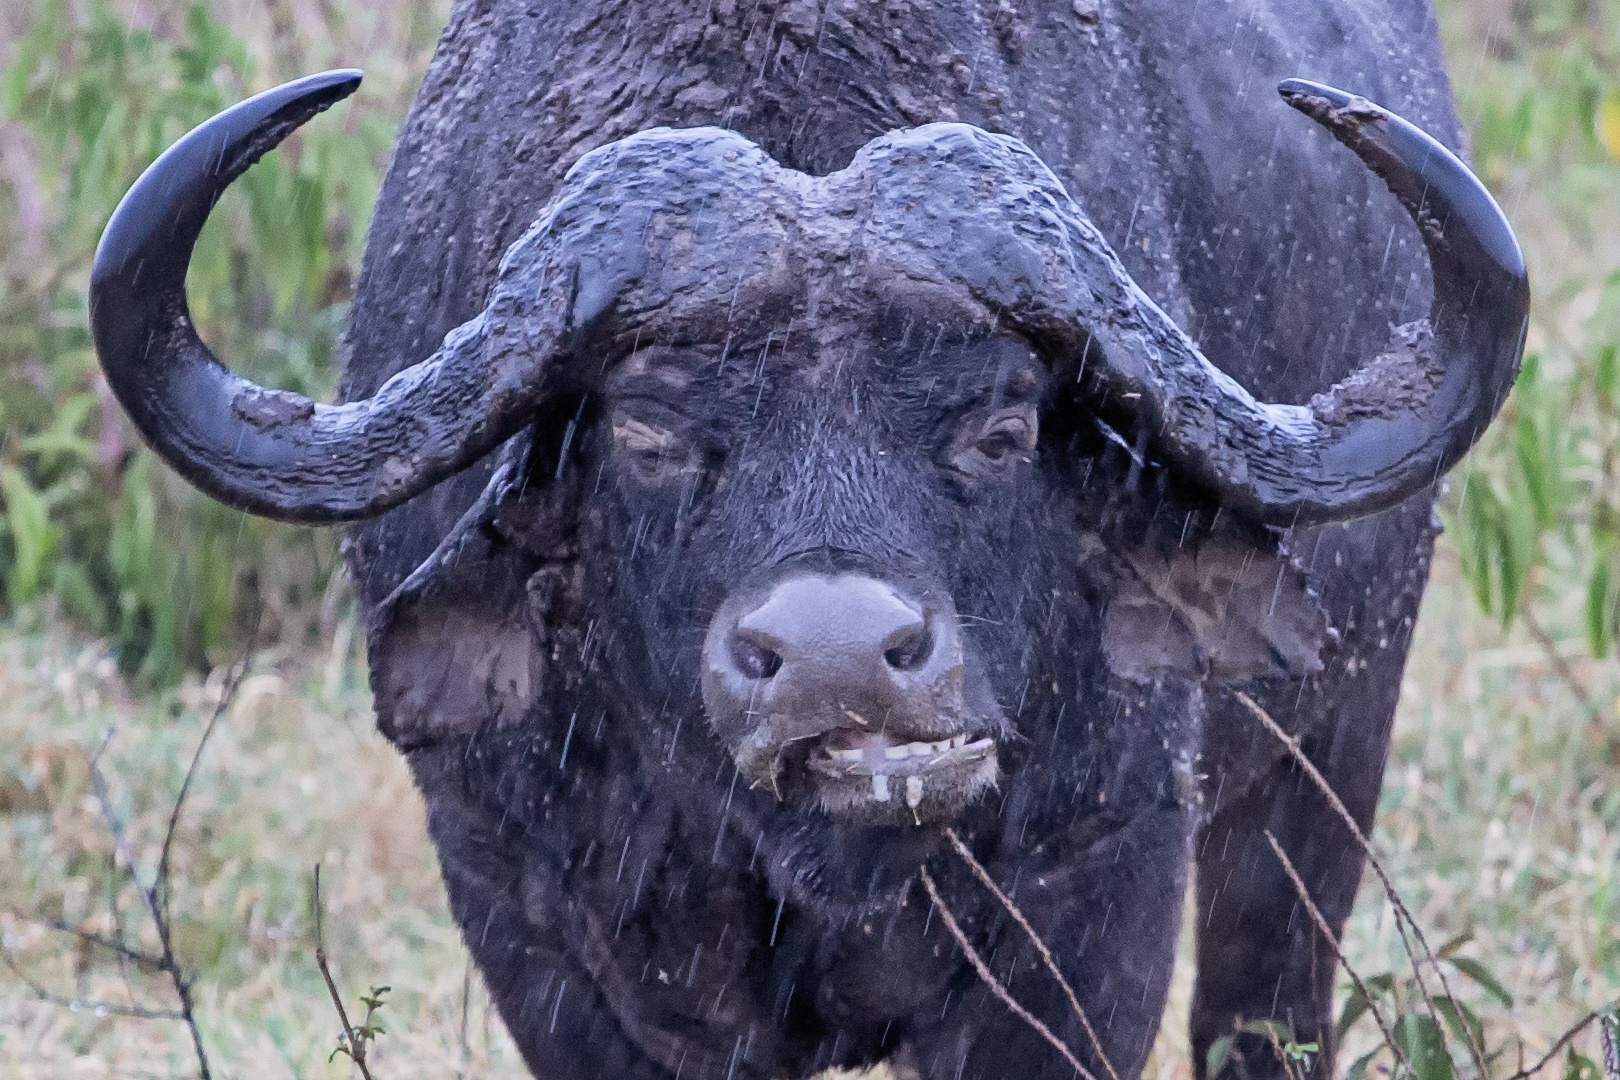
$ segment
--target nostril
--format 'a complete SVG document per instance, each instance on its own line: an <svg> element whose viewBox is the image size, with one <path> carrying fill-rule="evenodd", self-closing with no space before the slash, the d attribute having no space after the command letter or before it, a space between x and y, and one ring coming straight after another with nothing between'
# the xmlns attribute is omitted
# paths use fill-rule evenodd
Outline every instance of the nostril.
<svg viewBox="0 0 1620 1080"><path fill-rule="evenodd" d="M763 643L743 631L732 635L731 646L731 656L736 666L746 677L756 680L764 680L774 677L782 665L781 655Z"/></svg>
<svg viewBox="0 0 1620 1080"><path fill-rule="evenodd" d="M926 624L919 624L899 632L890 639L889 646L884 653L885 662L895 670L905 672L915 671L928 662L934 647L934 639Z"/></svg>

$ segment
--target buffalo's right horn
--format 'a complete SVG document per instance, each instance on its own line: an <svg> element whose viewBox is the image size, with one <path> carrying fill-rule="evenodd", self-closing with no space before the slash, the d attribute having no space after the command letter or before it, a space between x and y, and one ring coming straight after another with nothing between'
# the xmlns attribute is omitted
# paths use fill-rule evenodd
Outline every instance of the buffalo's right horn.
<svg viewBox="0 0 1620 1080"><path fill-rule="evenodd" d="M258 386L231 373L200 340L189 317L184 285L193 245L209 213L226 186L301 124L354 91L362 80L359 71L337 70L306 77L250 98L193 129L149 167L118 205L98 245L91 278L90 307L93 340L112 390L146 440L166 462L207 493L237 508L283 520L318 524L356 520L382 513L479 459L523 426L544 389L543 372L554 350L544 342L524 351L493 349L484 314L452 332L432 357L394 376L370 398L334 407Z"/></svg>

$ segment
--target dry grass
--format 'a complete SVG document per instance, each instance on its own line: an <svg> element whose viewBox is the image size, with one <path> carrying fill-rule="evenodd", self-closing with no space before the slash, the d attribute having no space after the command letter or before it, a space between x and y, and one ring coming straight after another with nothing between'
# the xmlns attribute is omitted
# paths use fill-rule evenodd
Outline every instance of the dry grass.
<svg viewBox="0 0 1620 1080"><path fill-rule="evenodd" d="M348 1061L327 1062L339 1029L314 962L309 913L310 868L322 862L328 947L350 1002L374 984L393 986L372 1063L379 1078L525 1075L474 976L462 1042L465 954L448 916L417 796L400 759L372 729L362 663L355 655L262 653L210 745L175 845L173 902L178 950L195 973L202 1028L219 1076L350 1076ZM1443 555L1414 646L1376 839L1413 913L1437 941L1471 931L1464 953L1483 960L1518 996L1517 1006L1491 1016L1518 1029L1532 1058L1579 1015L1620 996L1620 786L1612 706L1620 678L1568 648L1570 666L1607 713L1589 720L1541 647L1526 634L1506 634L1474 615ZM102 764L144 869L155 862L173 795L224 680L189 685L154 700L134 700L95 644L62 634L0 640L0 906L0 939L36 983L64 996L171 1008L172 994L161 980L121 974L112 954L83 948L23 916L35 912L151 946L150 931L127 884L111 897L113 846L89 784L86 754L114 727ZM178 1023L92 1015L38 1002L14 975L0 970L0 1077L186 1076L194 1073L188 1038ZM1346 934L1346 952L1364 973L1400 970L1403 959L1388 909L1373 882ZM1184 1080L1190 969L1184 948L1166 1027L1146 1074L1153 1080ZM1367 1021L1350 1048L1377 1038Z"/></svg>
<svg viewBox="0 0 1620 1080"><path fill-rule="evenodd" d="M400 757L373 731L361 667L341 656L333 693L325 693L330 657L261 654L208 748L175 843L172 898L177 950L195 973L201 1024L217 1076L348 1077L352 1068L343 1057L327 1065L339 1027L314 962L309 911L310 869L322 862L327 944L339 982L352 1003L373 985L392 984L372 1062L379 1077L526 1076L475 976L464 1007L466 955L448 916L418 797ZM87 755L111 725L116 731L101 761L140 864L150 873L178 784L223 681L191 685L152 701L133 700L97 646L64 636L0 640L0 847L0 941L35 983L65 997L171 1008L173 992L160 980L122 973L110 952L85 949L25 917L38 912L105 935L124 927L131 940L151 947L151 932L128 885L109 895L114 848L88 781ZM194 1076L190 1039L179 1023L98 1016L36 1001L14 974L0 972L0 1077Z"/></svg>

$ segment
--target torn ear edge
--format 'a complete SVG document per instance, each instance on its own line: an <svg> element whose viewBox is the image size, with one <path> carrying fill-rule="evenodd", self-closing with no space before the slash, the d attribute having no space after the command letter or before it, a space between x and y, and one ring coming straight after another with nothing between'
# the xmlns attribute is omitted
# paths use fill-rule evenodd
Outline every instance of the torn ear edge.
<svg viewBox="0 0 1620 1080"><path fill-rule="evenodd" d="M1152 530L1132 543L1109 537L1098 541L1099 554L1108 560L1106 575L1115 588L1104 621L1104 653L1110 669L1119 677L1138 682L1150 681L1155 672L1170 669L1223 684L1240 684L1259 679L1298 679L1323 669L1323 652L1339 639L1302 568L1269 531L1218 525L1192 536L1169 540Z"/></svg>
<svg viewBox="0 0 1620 1080"><path fill-rule="evenodd" d="M522 479L528 467L530 439L521 436L507 445L485 490L433 552L373 612L367 624L372 693L379 731L404 752L449 737L521 724L539 699L548 660L530 608L528 583L544 561L533 552L500 536L500 519L518 503L528 501Z"/></svg>

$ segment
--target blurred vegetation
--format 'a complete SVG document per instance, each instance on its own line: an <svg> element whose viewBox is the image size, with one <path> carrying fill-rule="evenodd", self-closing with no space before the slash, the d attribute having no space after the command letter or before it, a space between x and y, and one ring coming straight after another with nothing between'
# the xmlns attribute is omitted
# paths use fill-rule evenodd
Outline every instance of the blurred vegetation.
<svg viewBox="0 0 1620 1080"><path fill-rule="evenodd" d="M123 419L100 374L88 336L85 301L90 256L110 211L141 169L180 134L230 104L296 74L363 58L369 76L359 95L299 133L232 187L202 233L188 278L191 311L203 337L236 368L268 384L318 397L329 395L337 374L335 354L366 227L396 130L443 18L442 4L420 0L350 13L328 3L307 11L282 0L234 11L227 3L152 6L111 0L47 0L18 17L0 75L0 252L0 576L0 607L25 623L58 614L113 642L119 665L149 685L172 684L185 669L208 669L264 608L278 637L305 636L337 563L333 531L283 527L231 511L196 493L158 464Z"/></svg>
<svg viewBox="0 0 1620 1080"><path fill-rule="evenodd" d="M1471 134L1474 165L1524 233L1534 289L1531 336L1523 373L1502 417L1453 480L1446 522L1479 606L1507 623L1523 617L1540 626L1542 605L1562 608L1574 594L1580 602L1582 628L1592 655L1605 658L1615 649L1620 616L1620 315L1620 252L1612 245L1620 185L1620 4L1590 0L1485 1L1444 0L1442 6L1460 111Z"/></svg>

